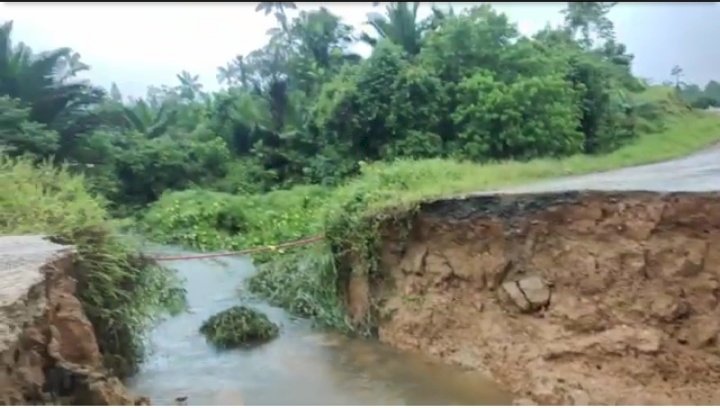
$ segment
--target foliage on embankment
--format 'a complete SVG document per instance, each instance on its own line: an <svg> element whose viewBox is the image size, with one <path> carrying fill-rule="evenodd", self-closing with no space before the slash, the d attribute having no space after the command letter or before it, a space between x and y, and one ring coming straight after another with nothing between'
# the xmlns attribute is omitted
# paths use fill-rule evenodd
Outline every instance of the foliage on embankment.
<svg viewBox="0 0 720 408"><path fill-rule="evenodd" d="M441 159L405 160L361 166L362 174L337 188L305 187L264 195L245 197L194 191L168 194L151 208L144 220L147 230L155 239L200 248L194 235L177 234L177 223L154 221L174 218L188 221L183 228L195 225L206 234L227 237L201 248L206 249L226 249L242 247L250 242L254 245L272 245L305 235L326 234L328 243L290 251L270 257L271 262L260 265L260 272L249 280L248 288L299 315L313 317L320 323L345 330L349 328L343 317L337 265L334 260L342 249L355 253L356 259L364 259L371 270L375 260L376 227L391 216L401 221L423 200L519 184L550 177L585 173L664 160L688 154L720 140L720 117L691 111L676 101L665 88L651 88L652 92L636 96L664 114L653 123L652 133L644 133L635 141L611 153L599 155L576 155L561 159L538 159L525 162L512 161L481 164ZM240 209L246 224L235 235L212 226L219 214L211 208ZM207 218L193 216L205 208ZM313 203L304 208L299 204L307 200ZM330 244L336 251L335 255L330 252Z"/></svg>
<svg viewBox="0 0 720 408"><path fill-rule="evenodd" d="M173 273L140 256L134 247L119 236L107 219L102 203L86 191L82 177L71 175L65 168L57 168L45 163L36 166L30 160L10 158L0 155L0 201L0 234L46 234L60 242L74 245L77 250L75 269L79 283L79 297L89 318L93 324L107 365L119 375L131 374L143 356L143 332L147 325L159 312L176 310L184 301L183 295Z"/></svg>

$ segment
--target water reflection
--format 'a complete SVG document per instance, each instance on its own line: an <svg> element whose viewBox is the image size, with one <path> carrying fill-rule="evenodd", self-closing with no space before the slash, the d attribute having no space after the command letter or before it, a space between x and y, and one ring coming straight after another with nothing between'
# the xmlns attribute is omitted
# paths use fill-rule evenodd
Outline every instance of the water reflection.
<svg viewBox="0 0 720 408"><path fill-rule="evenodd" d="M204 319L239 302L237 288L240 281L254 272L251 263L245 259L225 259L222 263L214 260L189 260L170 264L186 279L190 312L162 321L151 333L152 354L136 376L128 384L135 392L149 396L156 405L175 404L175 397L187 397L187 405L457 405L509 404L509 396L483 377L459 368L434 363L418 355L399 352L378 343L315 330L304 320L291 318L281 309L272 307L258 300L247 301L281 326L280 336L271 342L249 350L215 351L197 330Z"/></svg>

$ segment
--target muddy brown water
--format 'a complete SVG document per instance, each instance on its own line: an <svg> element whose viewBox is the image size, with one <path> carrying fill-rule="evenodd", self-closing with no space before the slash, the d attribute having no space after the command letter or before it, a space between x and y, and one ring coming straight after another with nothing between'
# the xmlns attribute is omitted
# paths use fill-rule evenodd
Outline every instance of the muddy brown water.
<svg viewBox="0 0 720 408"><path fill-rule="evenodd" d="M261 300L246 294L241 283L255 271L248 258L224 258L220 260L189 260L168 262L186 281L189 311L162 321L151 331L149 340L150 354L138 374L127 382L134 392L150 397L155 405L175 404L175 397L187 397L187 405L508 405L511 401L511 396L483 375L457 367L440 364L420 355L398 351L371 340L358 339L316 329L307 320L295 318ZM250 305L267 313L268 317L281 326L279 337L269 343L250 349L219 351L208 344L198 330L203 321L213 314L240 303Z"/></svg>

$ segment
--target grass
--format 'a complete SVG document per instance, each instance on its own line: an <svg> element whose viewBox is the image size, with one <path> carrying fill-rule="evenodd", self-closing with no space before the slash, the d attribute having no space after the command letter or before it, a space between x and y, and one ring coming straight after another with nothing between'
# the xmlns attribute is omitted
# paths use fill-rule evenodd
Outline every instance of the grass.
<svg viewBox="0 0 720 408"><path fill-rule="evenodd" d="M292 314L305 317L311 317L327 326L346 331L352 328L346 324L344 313L337 302L339 295L337 286L327 282L335 282L338 275L332 252L325 244L318 244L272 258L272 262L264 263L258 266L258 273L252 276L247 282L247 286L250 291L261 296L273 304L284 308Z"/></svg>
<svg viewBox="0 0 720 408"><path fill-rule="evenodd" d="M200 332L205 335L208 340L217 347L225 349L243 346L249 346L270 340L278 336L279 330L278 326L269 320L266 315L253 309L243 306L235 306L213 315L202 324Z"/></svg>
<svg viewBox="0 0 720 408"><path fill-rule="evenodd" d="M75 245L77 252L73 273L78 281L78 296L88 317L92 323L106 364L117 375L124 376L132 373L143 358L145 329L159 313L176 311L184 300L184 293L173 273L142 257L132 243L122 239L115 231L115 227L108 219L102 202L87 192L82 178L71 174L63 168L56 168L48 163L37 165L26 159L11 159L0 155L0 190L7 194L0 194L0 234L47 234L56 241Z"/></svg>
<svg viewBox="0 0 720 408"><path fill-rule="evenodd" d="M361 190L372 190L378 187L387 191L383 194L375 189L374 198L367 208L371 212L391 207L402 207L424 200L523 184L543 179L562 176L583 174L662 161L687 155L720 141L720 115L692 112L670 119L665 129L657 133L640 135L635 141L611 153L597 156L577 155L559 159L538 159L525 162L503 162L480 164L441 159L419 160L402 160L391 163L376 163L365 169L362 175L339 189L335 197L349 197Z"/></svg>

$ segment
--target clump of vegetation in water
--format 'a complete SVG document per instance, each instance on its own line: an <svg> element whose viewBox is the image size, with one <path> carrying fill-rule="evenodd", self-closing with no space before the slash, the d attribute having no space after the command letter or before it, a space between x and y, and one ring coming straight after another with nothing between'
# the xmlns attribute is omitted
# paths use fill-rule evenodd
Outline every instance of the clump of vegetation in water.
<svg viewBox="0 0 720 408"><path fill-rule="evenodd" d="M204 322L200 328L200 332L205 335L208 340L216 346L222 348L232 348L242 346L248 346L271 340L277 336L279 332L278 326L269 320L266 315L253 309L243 306L235 306L231 308L214 315Z"/></svg>
<svg viewBox="0 0 720 408"><path fill-rule="evenodd" d="M85 190L82 177L70 174L65 168L55 167L48 163L34 163L26 159L13 159L0 155L0 191L13 193L0 195L0 234L47 234L58 242L75 246L77 252L74 269L78 283L77 294L86 314L92 323L107 366L117 375L125 376L134 372L144 356L144 334L150 323L161 313L176 313L185 303L185 293L181 283L173 272L140 255L133 243L126 240L116 232L115 226L109 222L103 204Z"/></svg>

